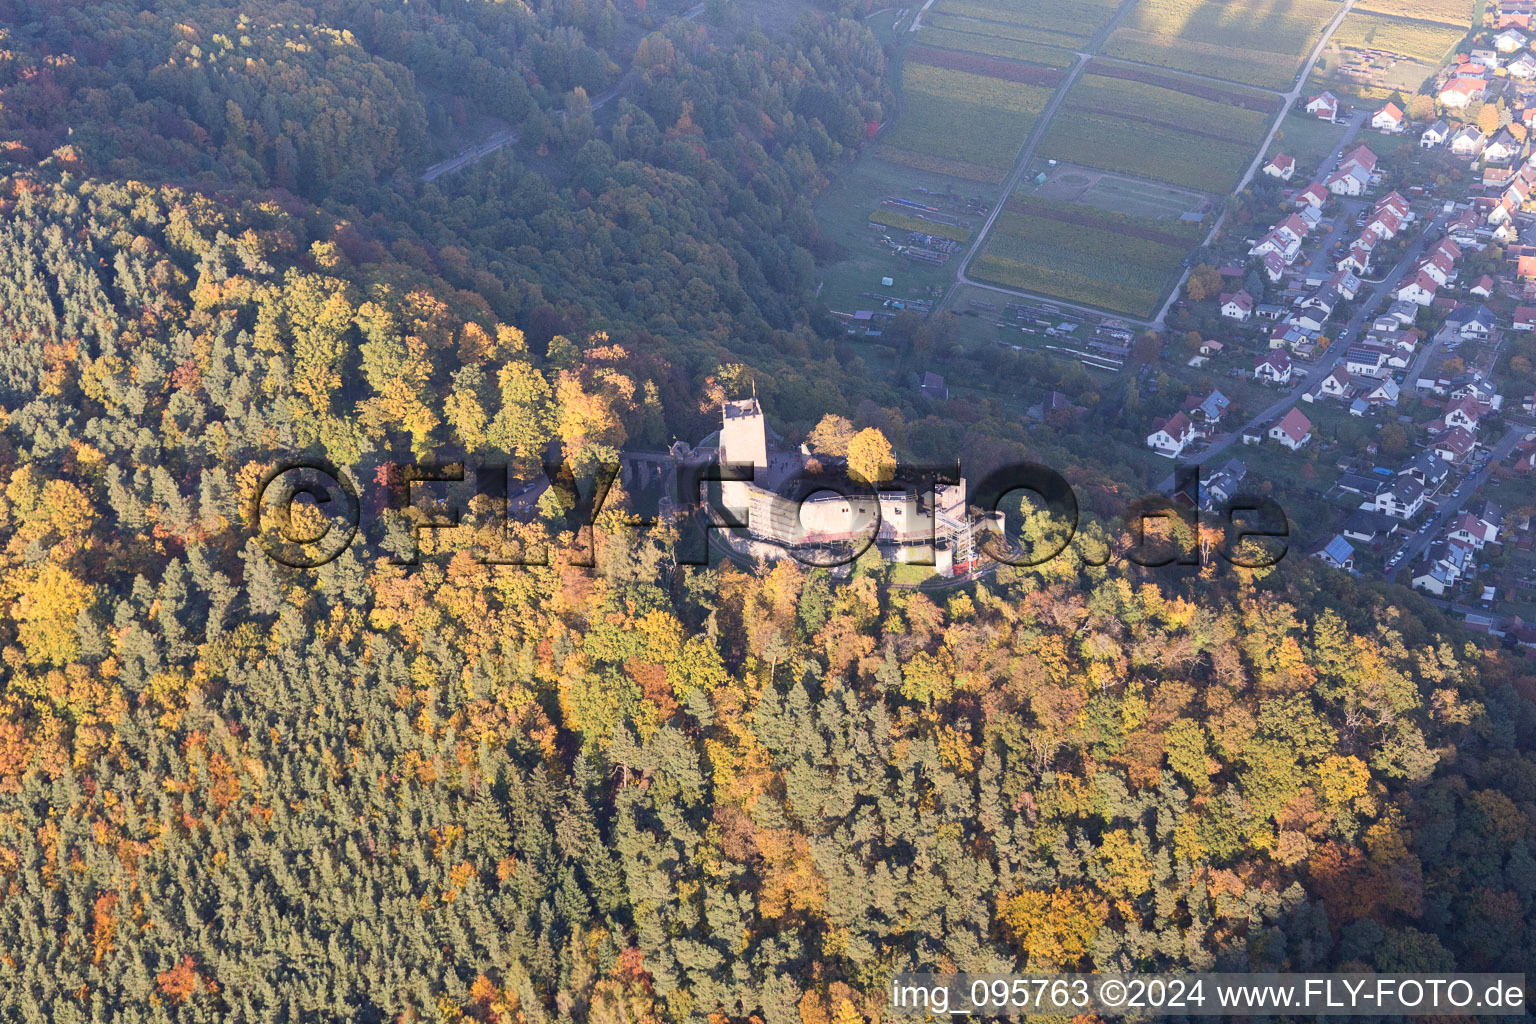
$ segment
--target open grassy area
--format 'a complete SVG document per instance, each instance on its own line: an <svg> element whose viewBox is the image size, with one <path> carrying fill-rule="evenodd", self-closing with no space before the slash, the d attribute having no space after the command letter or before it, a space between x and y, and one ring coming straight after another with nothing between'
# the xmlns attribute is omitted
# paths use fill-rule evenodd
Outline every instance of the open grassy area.
<svg viewBox="0 0 1536 1024"><path fill-rule="evenodd" d="M1355 9L1398 17L1437 22L1465 28L1471 25L1475 4L1472 0L1359 0Z"/></svg>
<svg viewBox="0 0 1536 1024"><path fill-rule="evenodd" d="M1042 143L1043 156L1211 192L1225 192L1234 187L1268 128L1276 103L1266 94L1221 86L1168 72L1156 72L1120 63L1097 61L1074 84Z"/></svg>
<svg viewBox="0 0 1536 1024"><path fill-rule="evenodd" d="M1026 84L908 60L902 70L902 109L898 123L879 138L885 148L917 156L917 160L892 156L901 162L992 184L1002 180L1052 91L1050 87Z"/></svg>
<svg viewBox="0 0 1536 1024"><path fill-rule="evenodd" d="M901 228L879 226L876 221L903 215L881 202L887 197L907 198L933 205L942 205L914 189L923 188L947 195L952 191L961 203L975 197L988 207L997 198L997 189L959 178L902 166L867 153L817 197L816 214L823 231L846 250L846 257L817 270L823 285L821 298L834 310L879 309L879 302L865 293L875 293L903 298L932 299L953 283L960 256L945 265L931 265L910 260L879 244L883 234L897 235ZM966 225L957 230L970 234L980 224L981 216L963 218ZM937 234L939 225L913 219L924 226L907 228ZM882 277L893 277L894 285L888 288L881 284Z"/></svg>
<svg viewBox="0 0 1536 1024"><path fill-rule="evenodd" d="M1019 3L1012 0L939 0L931 10L941 14L1043 30L1086 39L1107 22L1117 6L1114 0L1051 0L1047 3Z"/></svg>
<svg viewBox="0 0 1536 1024"><path fill-rule="evenodd" d="M1045 156L1212 192L1227 192L1234 187L1253 155L1254 145L1228 141L1165 125L1079 109L1063 109L1052 121L1040 150Z"/></svg>
<svg viewBox="0 0 1536 1024"><path fill-rule="evenodd" d="M1112 213L1075 204L1046 202L1022 193L1014 197L994 227L984 250L968 272L980 280L1137 316L1151 316L1176 277L1189 248L1198 241L1199 226Z"/></svg>
<svg viewBox="0 0 1536 1024"><path fill-rule="evenodd" d="M1143 179L1125 177L1094 169L1059 164L1055 169L1046 168L1038 159L1035 166L1052 174L1044 186L1036 186L1032 179L1025 190L1052 199L1063 199L1104 210L1136 216L1151 220L1177 220L1186 213L1200 209L1208 203L1208 197L1201 193Z"/></svg>
<svg viewBox="0 0 1536 1024"><path fill-rule="evenodd" d="M1191 130L1233 141L1255 144L1266 134L1273 110L1252 110L1234 106L1228 101L1210 98L1158 85L1098 74L1098 69L1105 65L1097 64L1078 79L1066 98L1065 109L1106 114L1182 130ZM1163 80L1174 84L1171 77Z"/></svg>
<svg viewBox="0 0 1536 1024"><path fill-rule="evenodd" d="M1278 89L1289 87L1305 55L1338 7L1332 0L1292 0L1283 4L1265 0L1140 0L1110 38L1105 53L1138 61Z"/></svg>
<svg viewBox="0 0 1536 1024"><path fill-rule="evenodd" d="M917 35L918 43L929 46L1043 64L1056 67L1069 67L1076 59L1072 49L1026 40L1013 39L982 32L956 30L931 26L925 22ZM962 23L974 28L981 27L975 23Z"/></svg>
<svg viewBox="0 0 1536 1024"><path fill-rule="evenodd" d="M1382 50L1435 64L1445 58L1466 35L1466 27L1375 13L1356 9L1348 15L1330 42L1339 46Z"/></svg>
<svg viewBox="0 0 1536 1024"><path fill-rule="evenodd" d="M1086 38L1077 32L1063 32L1029 26L1009 24L960 16L945 15L936 7L925 14L922 21L923 27L982 36L990 38L1041 44L1071 51L1080 48Z"/></svg>
<svg viewBox="0 0 1536 1024"><path fill-rule="evenodd" d="M1266 154L1266 159L1283 152L1297 159L1297 168L1292 182L1302 186L1311 178L1318 167L1337 147L1347 130L1346 126L1333 124L1310 116L1288 113L1282 121L1280 129Z"/></svg>

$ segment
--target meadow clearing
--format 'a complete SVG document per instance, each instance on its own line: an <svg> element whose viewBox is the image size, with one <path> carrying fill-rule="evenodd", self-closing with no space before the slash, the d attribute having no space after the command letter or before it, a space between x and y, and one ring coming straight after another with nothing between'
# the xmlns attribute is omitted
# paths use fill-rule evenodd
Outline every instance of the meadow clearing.
<svg viewBox="0 0 1536 1024"><path fill-rule="evenodd" d="M1341 47L1369 48L1386 51L1431 64L1438 64L1466 37L1466 25L1460 26L1352 9L1331 41Z"/></svg>
<svg viewBox="0 0 1536 1024"><path fill-rule="evenodd" d="M1339 6L1332 0L1141 0L1110 37L1104 52L1132 60L1282 90L1291 85L1303 59Z"/></svg>
<svg viewBox="0 0 1536 1024"><path fill-rule="evenodd" d="M1152 315L1182 268L1183 259L1200 238L1202 227L1176 221L1139 217L1068 203L1046 201L1025 192L1013 196L990 234L986 248L972 264L969 273L978 280L1140 317Z"/></svg>
<svg viewBox="0 0 1536 1024"><path fill-rule="evenodd" d="M902 69L902 104L899 122L880 136L883 157L901 164L994 184L1002 181L1053 90L1053 86L1031 84L908 60Z"/></svg>
<svg viewBox="0 0 1536 1024"><path fill-rule="evenodd" d="M1274 113L1273 99L1260 104L1268 109L1252 110L1200 94L1211 87L1162 73L1156 77L1170 86L1183 85L1195 93L1148 83L1138 70L1096 61L1091 71L1080 77L1052 122L1040 149L1043 156L1211 192L1224 192L1233 188L1252 158Z"/></svg>

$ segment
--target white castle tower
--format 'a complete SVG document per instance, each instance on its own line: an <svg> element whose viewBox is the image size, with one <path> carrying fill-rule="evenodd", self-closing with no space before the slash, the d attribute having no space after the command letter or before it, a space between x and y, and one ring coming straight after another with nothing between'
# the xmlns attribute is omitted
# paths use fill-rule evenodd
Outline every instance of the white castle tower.
<svg viewBox="0 0 1536 1024"><path fill-rule="evenodd" d="M722 426L719 439L719 460L721 464L752 464L760 481L768 466L766 430L765 420L755 394L751 398L724 402ZM738 517L743 517L751 503L752 484L745 482L727 481L722 484L722 495L726 506Z"/></svg>

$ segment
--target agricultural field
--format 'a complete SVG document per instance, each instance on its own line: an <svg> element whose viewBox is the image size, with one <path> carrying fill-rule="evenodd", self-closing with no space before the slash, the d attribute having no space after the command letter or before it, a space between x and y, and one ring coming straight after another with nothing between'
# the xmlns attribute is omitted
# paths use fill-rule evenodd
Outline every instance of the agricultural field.
<svg viewBox="0 0 1536 1024"><path fill-rule="evenodd" d="M1281 90L1290 87L1304 58L1338 8L1336 0L1295 0L1278 4L1268 0L1141 0L1108 40L1104 53L1136 61Z"/></svg>
<svg viewBox="0 0 1536 1024"><path fill-rule="evenodd" d="M1433 64L1440 62L1466 36L1466 27L1357 10L1351 10L1330 43L1343 48L1378 50L1398 54L1408 58Z"/></svg>
<svg viewBox="0 0 1536 1024"><path fill-rule="evenodd" d="M1040 149L1043 156L1212 192L1230 191L1242 175L1267 130L1276 101L1261 94L1230 95L1218 100L1219 86L1097 61L1076 83L1053 120ZM1234 101L1246 101L1263 108L1256 110L1234 105ZM1166 87L1178 85L1190 91Z"/></svg>
<svg viewBox="0 0 1536 1024"><path fill-rule="evenodd" d="M1200 242L1200 226L1124 215L1070 203L1050 202L1022 193L1012 198L994 227L984 251L972 264L968 273L979 280L1140 317L1152 316L1178 275L1189 249Z"/></svg>
<svg viewBox="0 0 1536 1024"><path fill-rule="evenodd" d="M1459 26L1465 29L1472 24L1475 5L1474 0L1359 0L1354 10L1366 11L1392 16Z"/></svg>
<svg viewBox="0 0 1536 1024"><path fill-rule="evenodd" d="M1064 68L1071 66L1076 58L1070 49L1029 41L932 26L925 22L917 35L917 42L924 46L1011 59Z"/></svg>
<svg viewBox="0 0 1536 1024"><path fill-rule="evenodd" d="M875 153L867 153L817 197L814 210L824 233L842 249L842 257L821 268L822 298L832 309L881 308L870 292L908 299L933 299L953 284L960 256L943 265L931 265L909 259L880 243L883 235L903 240L906 232L921 232L967 244L998 197L997 187L892 162ZM956 223L946 224L885 204L887 198L906 199L943 208L945 216ZM882 287L881 280L889 275L896 282L892 288ZM965 212L973 203L980 213Z"/></svg>
<svg viewBox="0 0 1536 1024"><path fill-rule="evenodd" d="M880 136L883 157L896 163L990 184L1000 183L1012 165L1018 151L1052 93L1054 85L1015 80L1027 73L1036 80L1058 74L1050 69L996 61L1020 70L1013 80L920 62L909 56L902 69L902 106L897 125ZM972 64L990 59L950 53Z"/></svg>
<svg viewBox="0 0 1536 1024"><path fill-rule="evenodd" d="M1036 43L1070 51L1080 48L1086 37L1076 32L1064 32L992 21L983 21L970 17L941 14L935 6L922 19L923 29L932 28L940 30L985 36L994 39Z"/></svg>
<svg viewBox="0 0 1536 1024"><path fill-rule="evenodd" d="M968 242L973 234L970 229L954 225L946 224L906 214L890 209L880 208L871 213L868 219L870 223L903 231L918 232L959 242Z"/></svg>
<svg viewBox="0 0 1536 1024"><path fill-rule="evenodd" d="M936 14L1041 31L1086 40L1108 21L1117 6L1116 0L1052 0L1048 3L1019 3L1008 0L939 0L930 11Z"/></svg>

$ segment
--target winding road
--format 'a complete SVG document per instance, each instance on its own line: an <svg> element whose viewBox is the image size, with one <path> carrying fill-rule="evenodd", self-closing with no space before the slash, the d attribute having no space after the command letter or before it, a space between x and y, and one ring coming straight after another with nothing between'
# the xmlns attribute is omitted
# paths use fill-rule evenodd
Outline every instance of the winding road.
<svg viewBox="0 0 1536 1024"><path fill-rule="evenodd" d="M446 174L457 170L515 142L518 136L515 130L505 129L495 133L483 141L467 148L455 156L431 166L420 175L420 180L429 183ZM619 95L633 74L632 68L613 86L590 101L590 109L595 111L608 103ZM686 20L695 20L706 11L705 3L699 3L680 16Z"/></svg>

